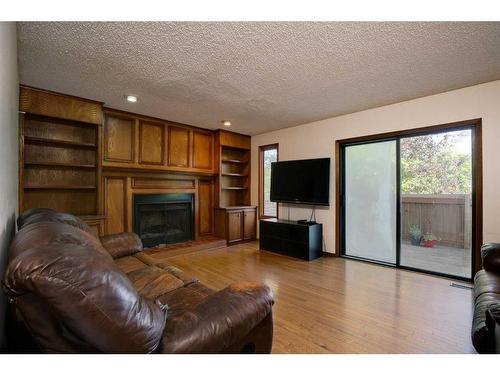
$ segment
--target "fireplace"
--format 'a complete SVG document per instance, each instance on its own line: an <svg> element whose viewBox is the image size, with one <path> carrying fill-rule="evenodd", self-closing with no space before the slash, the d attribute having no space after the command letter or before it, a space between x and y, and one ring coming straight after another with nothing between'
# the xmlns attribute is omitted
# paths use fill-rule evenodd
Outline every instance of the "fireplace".
<svg viewBox="0 0 500 375"><path fill-rule="evenodd" d="M138 234L142 241L144 247L152 247L188 241L194 239L194 194L134 194L133 198L134 206L134 232Z"/></svg>

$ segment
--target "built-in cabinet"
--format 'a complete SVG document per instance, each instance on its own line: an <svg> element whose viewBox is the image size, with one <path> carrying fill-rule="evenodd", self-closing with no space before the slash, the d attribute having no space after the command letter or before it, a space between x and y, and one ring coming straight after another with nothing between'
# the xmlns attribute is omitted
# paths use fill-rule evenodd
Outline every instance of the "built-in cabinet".
<svg viewBox="0 0 500 375"><path fill-rule="evenodd" d="M101 103L21 86L19 108L19 211L40 207L45 207L64 212L69 212L82 217L99 235L103 232L102 213L100 203L100 150L99 145L102 116Z"/></svg>
<svg viewBox="0 0 500 375"><path fill-rule="evenodd" d="M146 117L109 109L105 109L104 124L104 136L103 167L166 171L188 172L210 174L214 174L214 133L210 131L170 122Z"/></svg>
<svg viewBox="0 0 500 375"><path fill-rule="evenodd" d="M194 215L195 237L217 234L225 238L231 244L255 238L256 220L256 207L250 205L250 137L226 131L212 131L159 119L106 108L99 102L33 88L21 86L20 92L19 161L19 212L36 207L47 207L77 215L87 222L95 232L101 235L133 230L133 194L189 193L194 195Z"/></svg>
<svg viewBox="0 0 500 375"><path fill-rule="evenodd" d="M226 238L227 244L233 244L244 241L256 239L256 206L250 205L250 137L222 130L218 130L215 135L216 153L216 161L218 165L215 219L215 231L217 235Z"/></svg>
<svg viewBox="0 0 500 375"><path fill-rule="evenodd" d="M256 236L256 206L244 206L242 207L237 207L215 208L215 217L216 233L219 237L226 238L227 244L233 244L245 241L254 240Z"/></svg>
<svg viewBox="0 0 500 375"><path fill-rule="evenodd" d="M207 177L190 175L168 174L162 173L153 175L144 171L133 172L114 170L104 170L103 175L103 189L104 193L103 210L105 216L104 229L106 234L118 233L125 231L133 231L133 194L174 194L185 193L194 195L195 209L195 238L214 234L213 208L214 182L213 177Z"/></svg>

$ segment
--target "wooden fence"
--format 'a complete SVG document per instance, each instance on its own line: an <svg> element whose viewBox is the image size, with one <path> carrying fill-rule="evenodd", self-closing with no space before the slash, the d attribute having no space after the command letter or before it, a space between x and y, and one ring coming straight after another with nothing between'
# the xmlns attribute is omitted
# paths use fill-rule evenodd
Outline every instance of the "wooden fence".
<svg viewBox="0 0 500 375"><path fill-rule="evenodd" d="M403 240L409 241L409 229L410 225L415 225L420 228L423 234L430 232L437 238L439 245L464 248L470 248L471 244L471 198L469 194L448 194L430 195L402 194L402 234Z"/></svg>

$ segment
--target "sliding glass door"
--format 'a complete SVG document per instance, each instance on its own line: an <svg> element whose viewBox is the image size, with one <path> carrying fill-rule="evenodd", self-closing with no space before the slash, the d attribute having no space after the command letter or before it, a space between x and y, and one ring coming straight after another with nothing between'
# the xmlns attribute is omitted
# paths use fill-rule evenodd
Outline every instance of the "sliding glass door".
<svg viewBox="0 0 500 375"><path fill-rule="evenodd" d="M476 128L470 124L458 127L393 135L389 138L379 137L357 141L347 141L340 146L340 201L341 255L395 266L464 279L471 279L474 262L473 252L475 237L473 217L476 209L474 201L475 181L474 144Z"/></svg>
<svg viewBox="0 0 500 375"><path fill-rule="evenodd" d="M401 180L401 265L410 268L466 278L471 278L472 250L471 232L472 210L472 160L471 129L466 129L435 134L401 138L400 142Z"/></svg>
<svg viewBox="0 0 500 375"><path fill-rule="evenodd" d="M344 201L345 205L345 254L350 256L394 264L396 263L396 211L397 197L396 140L346 146L344 152L345 171L344 175L345 187Z"/></svg>

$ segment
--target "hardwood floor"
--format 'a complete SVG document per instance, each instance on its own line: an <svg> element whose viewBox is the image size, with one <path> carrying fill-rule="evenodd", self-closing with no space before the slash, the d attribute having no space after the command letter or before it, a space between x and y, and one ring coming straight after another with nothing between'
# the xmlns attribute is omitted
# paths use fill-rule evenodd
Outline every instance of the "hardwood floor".
<svg viewBox="0 0 500 375"><path fill-rule="evenodd" d="M232 282L240 280L259 280L272 287L276 301L274 309L274 336L273 353L474 353L470 338L470 329L472 314L472 290L450 287L451 280L402 270L334 257L323 257L311 262L307 262L259 250L257 241L226 248L202 251L170 258L168 261L195 275L209 287L220 289ZM154 257L161 258L161 253L155 253Z"/></svg>

